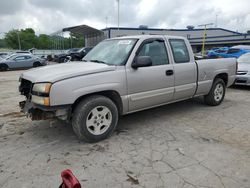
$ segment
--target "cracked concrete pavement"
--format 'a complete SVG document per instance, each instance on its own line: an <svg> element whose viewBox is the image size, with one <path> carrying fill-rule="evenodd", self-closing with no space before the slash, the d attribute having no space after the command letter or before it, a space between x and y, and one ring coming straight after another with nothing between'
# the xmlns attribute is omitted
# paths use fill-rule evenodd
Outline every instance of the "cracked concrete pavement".
<svg viewBox="0 0 250 188"><path fill-rule="evenodd" d="M118 128L110 139L94 144L89 144L78 141L70 126L58 121L41 121L33 122L19 113L18 102L23 98L17 93L18 77L22 71L0 72L0 187L10 188L15 187L25 188L36 187L46 187L53 188L58 187L61 181L60 171L70 168L80 181L83 188L104 187L114 188L133 187L148 187L191 188L195 187L230 188L250 188L250 89L242 87L228 88L225 100L219 107L211 107L204 105L200 98L177 103L125 116L120 119Z"/></svg>

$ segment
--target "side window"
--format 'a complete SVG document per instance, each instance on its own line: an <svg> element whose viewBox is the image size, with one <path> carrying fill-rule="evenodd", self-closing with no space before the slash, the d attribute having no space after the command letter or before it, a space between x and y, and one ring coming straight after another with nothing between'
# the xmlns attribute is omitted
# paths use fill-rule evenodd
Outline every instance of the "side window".
<svg viewBox="0 0 250 188"><path fill-rule="evenodd" d="M31 56L25 56L25 59L31 59Z"/></svg>
<svg viewBox="0 0 250 188"><path fill-rule="evenodd" d="M184 40L180 39L171 39L169 40L170 44L173 54L175 62L176 63L188 63L190 60L190 58L188 50Z"/></svg>
<svg viewBox="0 0 250 188"><path fill-rule="evenodd" d="M25 60L25 56L18 56L20 57L16 57L15 60L17 61L21 61Z"/></svg>
<svg viewBox="0 0 250 188"><path fill-rule="evenodd" d="M166 51L166 47L165 46L164 41L159 41L155 40L155 41L147 43L144 44L140 49L138 56L148 56L150 57L152 61L152 65L155 66L160 65L169 64L168 56Z"/></svg>

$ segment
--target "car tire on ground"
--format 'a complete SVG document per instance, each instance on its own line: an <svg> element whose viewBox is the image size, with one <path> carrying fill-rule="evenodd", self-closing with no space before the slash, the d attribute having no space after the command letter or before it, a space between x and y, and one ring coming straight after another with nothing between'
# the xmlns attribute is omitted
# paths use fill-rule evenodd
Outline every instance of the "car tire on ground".
<svg viewBox="0 0 250 188"><path fill-rule="evenodd" d="M72 126L75 133L79 139L91 143L100 141L109 137L115 129L118 123L118 111L117 107L112 100L104 96L98 95L94 95L84 99L78 104L73 112L72 121Z"/></svg>
<svg viewBox="0 0 250 188"><path fill-rule="evenodd" d="M5 64L1 64L0 67L0 71L7 71L9 69L8 65Z"/></svg>
<svg viewBox="0 0 250 188"><path fill-rule="evenodd" d="M41 66L41 63L39 62L34 62L33 65L33 67L37 67Z"/></svg>
<svg viewBox="0 0 250 188"><path fill-rule="evenodd" d="M225 82L221 79L220 78L216 78L213 83L212 87L209 93L207 94L209 95L204 96L205 103L208 105L212 106L216 106L220 104L221 104L221 103L224 99L226 88Z"/></svg>

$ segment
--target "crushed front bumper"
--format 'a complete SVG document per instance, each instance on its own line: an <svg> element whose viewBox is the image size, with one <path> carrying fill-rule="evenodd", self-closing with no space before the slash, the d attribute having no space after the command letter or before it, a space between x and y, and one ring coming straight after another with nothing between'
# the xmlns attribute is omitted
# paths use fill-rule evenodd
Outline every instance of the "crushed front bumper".
<svg viewBox="0 0 250 188"><path fill-rule="evenodd" d="M21 112L25 113L27 117L29 117L33 120L46 120L56 118L63 120L68 120L70 119L70 115L71 109L70 105L68 105L48 107L40 105L38 105L28 100L24 101L18 102L21 109Z"/></svg>

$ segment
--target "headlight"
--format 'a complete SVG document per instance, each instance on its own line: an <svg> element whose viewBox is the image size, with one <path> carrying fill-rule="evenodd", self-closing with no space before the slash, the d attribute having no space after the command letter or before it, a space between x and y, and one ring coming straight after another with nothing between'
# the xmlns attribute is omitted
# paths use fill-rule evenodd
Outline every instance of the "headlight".
<svg viewBox="0 0 250 188"><path fill-rule="evenodd" d="M44 97L33 95L32 96L32 102L34 102L34 103L46 106L50 106L50 101L49 97Z"/></svg>
<svg viewBox="0 0 250 188"><path fill-rule="evenodd" d="M32 91L35 92L47 94L49 94L50 90L52 84L50 83L36 83L38 84L34 84Z"/></svg>
<svg viewBox="0 0 250 188"><path fill-rule="evenodd" d="M48 106L50 105L50 100L49 95L51 87L52 84L50 83L38 83L34 84L34 85L32 89L32 102L36 103L37 104Z"/></svg>

